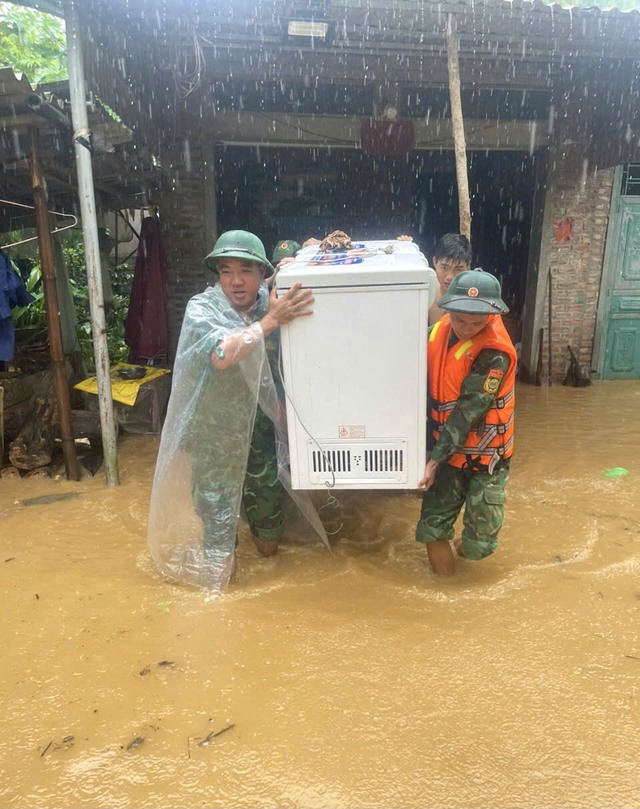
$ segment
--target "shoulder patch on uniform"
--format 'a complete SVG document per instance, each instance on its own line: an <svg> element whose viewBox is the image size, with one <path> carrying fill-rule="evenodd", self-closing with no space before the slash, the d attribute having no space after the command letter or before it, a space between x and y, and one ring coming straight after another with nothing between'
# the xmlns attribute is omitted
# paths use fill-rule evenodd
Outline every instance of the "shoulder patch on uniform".
<svg viewBox="0 0 640 809"><path fill-rule="evenodd" d="M496 369L491 369L488 374L483 385L484 391L490 394L495 394L499 388L504 375L503 371Z"/></svg>

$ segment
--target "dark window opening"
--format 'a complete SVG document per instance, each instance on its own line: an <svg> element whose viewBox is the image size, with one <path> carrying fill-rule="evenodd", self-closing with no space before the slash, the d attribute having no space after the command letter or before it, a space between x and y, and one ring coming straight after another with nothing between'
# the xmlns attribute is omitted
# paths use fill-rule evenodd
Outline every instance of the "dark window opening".
<svg viewBox="0 0 640 809"><path fill-rule="evenodd" d="M550 94L545 91L490 89L462 89L461 93L463 113L466 119L509 120L548 120L550 111ZM451 118L449 90L444 88L426 88L408 88L404 96L403 115L407 117L420 118L430 117L435 118Z"/></svg>
<svg viewBox="0 0 640 809"><path fill-rule="evenodd" d="M308 87L286 83L248 82L225 82L219 81L214 84L214 102L216 111L227 110L237 111L327 115L354 115L369 116L373 114L373 93L370 87L336 84L325 84Z"/></svg>
<svg viewBox="0 0 640 809"><path fill-rule="evenodd" d="M435 242L445 233L458 229L458 200L453 152L413 152L406 158L376 158L351 149L303 148L257 148L228 146L217 149L218 216L221 230L240 228L252 230L262 238L269 256L278 240L294 239L300 243L312 236L319 238L336 229L342 229L355 239L385 239L404 233L412 236L431 264ZM469 182L471 195L473 264L495 274L501 282L504 298L511 310L508 322L514 343L518 341L524 302L535 177L535 157L525 152L482 152L469 152Z"/></svg>

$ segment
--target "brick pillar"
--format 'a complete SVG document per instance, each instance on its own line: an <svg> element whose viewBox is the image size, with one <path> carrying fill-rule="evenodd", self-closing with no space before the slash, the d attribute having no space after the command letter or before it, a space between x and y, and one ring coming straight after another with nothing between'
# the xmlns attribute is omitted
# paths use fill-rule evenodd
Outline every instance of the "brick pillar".
<svg viewBox="0 0 640 809"><path fill-rule="evenodd" d="M551 272L552 294L551 341L552 347L551 377L553 382L562 382L568 363L568 344L576 351L580 364L591 367L596 319L612 190L614 167L596 171L591 167L584 146L572 144L555 148L550 162L547 225L543 238L542 260L546 266L545 276L538 280L546 285L546 278ZM545 330L545 346L543 354L543 378L547 377L548 361L549 296L547 291L544 295L540 324Z"/></svg>
<svg viewBox="0 0 640 809"><path fill-rule="evenodd" d="M595 327L614 172L614 167L599 169L594 160L593 131L595 89L592 76L581 75L570 65L563 75L566 85L554 87L553 144L549 147L544 212L540 226L540 252L537 264L537 286L526 299L534 309L528 320L532 349L525 359L525 377L531 380L535 371L539 329L544 329L542 360L542 380L547 380L551 367L551 381L562 382L568 365L568 344L576 351L580 363L591 368ZM551 323L549 319L549 277L551 278L552 298ZM573 85L583 87L583 92L577 93ZM551 364L548 354L551 341Z"/></svg>
<svg viewBox="0 0 640 809"><path fill-rule="evenodd" d="M174 358L186 304L191 297L205 288L207 277L203 262L205 255L212 249L216 234L208 233L207 218L211 216L211 193L206 190L211 176L205 165L204 149L198 134L193 137L169 143L162 155L162 164L167 179L161 191L154 199L160 210L161 226L169 267L169 303L168 308L170 361Z"/></svg>

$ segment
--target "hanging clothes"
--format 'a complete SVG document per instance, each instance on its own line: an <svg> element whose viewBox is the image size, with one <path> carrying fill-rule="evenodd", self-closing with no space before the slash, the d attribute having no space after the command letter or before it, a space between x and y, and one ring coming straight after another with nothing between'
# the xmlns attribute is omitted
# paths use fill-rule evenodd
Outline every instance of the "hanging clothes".
<svg viewBox="0 0 640 809"><path fill-rule="evenodd" d="M15 330L12 318L12 309L17 306L26 306L36 299L27 291L23 280L19 273L15 270L6 254L0 249L0 361L7 362L13 360L15 343Z"/></svg>
<svg viewBox="0 0 640 809"><path fill-rule="evenodd" d="M167 361L168 345L168 331L166 311L167 301L167 281L168 277L166 256L162 242L158 217L153 216L143 219L129 306L125 327L125 343L130 347L129 362L133 364L143 364L150 362L162 363Z"/></svg>

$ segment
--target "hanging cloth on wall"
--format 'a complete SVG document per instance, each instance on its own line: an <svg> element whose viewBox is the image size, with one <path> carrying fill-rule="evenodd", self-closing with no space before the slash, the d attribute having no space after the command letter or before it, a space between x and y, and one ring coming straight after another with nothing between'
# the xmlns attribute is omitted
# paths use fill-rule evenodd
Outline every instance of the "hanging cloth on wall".
<svg viewBox="0 0 640 809"><path fill-rule="evenodd" d="M15 332L11 310L17 306L26 306L36 299L27 291L23 280L19 273L15 270L6 254L0 249L0 361L9 362L14 358Z"/></svg>
<svg viewBox="0 0 640 809"><path fill-rule="evenodd" d="M130 347L129 362L134 364L163 363L167 361L168 352L167 299L167 283L168 277L166 256L162 242L159 219L155 216L145 217L142 224L129 306L125 327L125 342Z"/></svg>

